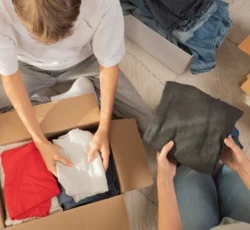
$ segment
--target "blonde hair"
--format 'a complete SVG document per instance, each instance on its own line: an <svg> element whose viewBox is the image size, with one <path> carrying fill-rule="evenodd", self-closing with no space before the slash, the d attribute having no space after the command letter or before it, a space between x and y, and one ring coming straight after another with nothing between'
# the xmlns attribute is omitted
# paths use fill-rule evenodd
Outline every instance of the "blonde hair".
<svg viewBox="0 0 250 230"><path fill-rule="evenodd" d="M69 36L73 33L74 23L77 19L80 11L81 0L12 0L15 10L18 16L21 20L38 42L44 43L46 44L55 43Z"/></svg>

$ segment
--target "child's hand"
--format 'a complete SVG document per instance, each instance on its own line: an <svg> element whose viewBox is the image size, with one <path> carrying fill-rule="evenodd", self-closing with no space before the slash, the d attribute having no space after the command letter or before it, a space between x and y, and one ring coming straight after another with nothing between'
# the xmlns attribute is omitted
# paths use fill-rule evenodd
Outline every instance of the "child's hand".
<svg viewBox="0 0 250 230"><path fill-rule="evenodd" d="M37 148L38 148L45 163L48 170L56 176L57 176L56 166L56 162L59 162L67 166L72 166L72 162L68 159L63 156L63 155L59 153L58 149L50 142L46 140L45 142L40 143L36 143Z"/></svg>

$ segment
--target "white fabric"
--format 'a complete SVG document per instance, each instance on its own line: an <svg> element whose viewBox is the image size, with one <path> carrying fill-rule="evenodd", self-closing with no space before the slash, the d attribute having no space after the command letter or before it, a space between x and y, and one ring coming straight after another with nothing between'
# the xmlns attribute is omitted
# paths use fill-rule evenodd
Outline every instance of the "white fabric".
<svg viewBox="0 0 250 230"><path fill-rule="evenodd" d="M51 97L51 101L56 101L68 98L79 96L87 94L94 94L95 97L97 102L98 102L97 96L93 85L92 82L87 78L84 77L77 79L72 85L70 89L66 92L62 94Z"/></svg>
<svg viewBox="0 0 250 230"><path fill-rule="evenodd" d="M67 195L72 196L76 203L82 199L98 194L103 193L108 191L108 186L106 177L101 158L99 153L97 152L93 161L88 163L88 154L90 150L93 137L91 133L87 131L83 131L79 129L74 129L67 134L53 141L53 142L58 148L61 153L72 161L73 165L72 167L68 167L58 162L56 165L57 169L58 180L64 188Z"/></svg>
<svg viewBox="0 0 250 230"><path fill-rule="evenodd" d="M5 224L6 226L10 226L19 224L32 220L37 218L35 217L29 218L21 220L11 220L11 217L10 219L7 209L6 212L6 217ZM59 204L58 198L56 197L54 197L51 199L51 203L50 214L55 214L55 213L63 211L63 210ZM25 142L17 143L13 144L4 146L0 146L0 155L5 151L16 148L20 147L29 143L31 142L29 141ZM2 167L1 156L0 159L0 176L1 188L3 192L4 184L4 179L5 177L4 172Z"/></svg>
<svg viewBox="0 0 250 230"><path fill-rule="evenodd" d="M73 66L81 62L94 53L101 65L105 67L113 66L119 63L124 55L125 51L124 38L124 21L121 7L118 0L83 0L80 10L80 14L75 24L73 35L53 45L47 45L36 42L31 36L16 14L11 0L0 0L0 74L6 75L10 75L16 72L18 68L18 60L45 70L62 70Z"/></svg>

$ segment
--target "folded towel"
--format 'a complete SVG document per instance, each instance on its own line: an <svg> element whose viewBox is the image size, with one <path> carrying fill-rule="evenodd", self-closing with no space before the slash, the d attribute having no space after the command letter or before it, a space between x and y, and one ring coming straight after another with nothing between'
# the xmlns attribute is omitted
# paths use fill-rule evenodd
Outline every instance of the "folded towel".
<svg viewBox="0 0 250 230"><path fill-rule="evenodd" d="M157 108L152 121L149 126L144 136L144 140L154 148L159 151L160 151L165 144L171 140L175 141L175 145L170 154L170 158L176 160L183 165L189 167L202 173L212 174L215 169L220 157L224 150L224 139L230 135L233 131L236 123L243 113L242 111L224 102L214 98L206 94L193 86L185 85L173 82L167 82L164 91L163 91L160 103Z"/></svg>

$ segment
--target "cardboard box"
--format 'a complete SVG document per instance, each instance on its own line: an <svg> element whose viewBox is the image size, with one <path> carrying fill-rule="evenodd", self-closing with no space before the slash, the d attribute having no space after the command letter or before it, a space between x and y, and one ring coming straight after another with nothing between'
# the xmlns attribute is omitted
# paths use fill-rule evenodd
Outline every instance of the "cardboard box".
<svg viewBox="0 0 250 230"><path fill-rule="evenodd" d="M240 83L241 89L246 93L249 95L250 95L250 72ZM249 55L250 55L250 34L239 46L239 47L241 50Z"/></svg>
<svg viewBox="0 0 250 230"><path fill-rule="evenodd" d="M239 47L241 50L249 55L250 55L250 34L239 46Z"/></svg>
<svg viewBox="0 0 250 230"><path fill-rule="evenodd" d="M240 84L242 90L249 95L250 95L250 72L247 76L247 77L244 78Z"/></svg>
<svg viewBox="0 0 250 230"><path fill-rule="evenodd" d="M110 230L118 230L116 229L126 230L130 229L123 193L145 187L149 186L153 183L146 159L144 148L134 119L125 119L123 120L116 120L112 121L110 135L110 144L117 172L119 178L121 195L101 201L59 213L43 218L6 228L10 230ZM49 137L53 138L66 133L71 129L78 128L91 129L97 127L99 120L99 110L93 95L86 95L56 102L52 102L34 107L35 113L41 125L43 132ZM30 135L20 120L16 112L12 112L0 115L0 145L8 144L31 139ZM0 229L4 229L4 207L0 201Z"/></svg>
<svg viewBox="0 0 250 230"><path fill-rule="evenodd" d="M143 49L159 61L165 65L178 74L182 74L189 66L192 60L193 56L190 54L184 51L160 35L144 24L133 16L129 15L125 17L125 36Z"/></svg>

